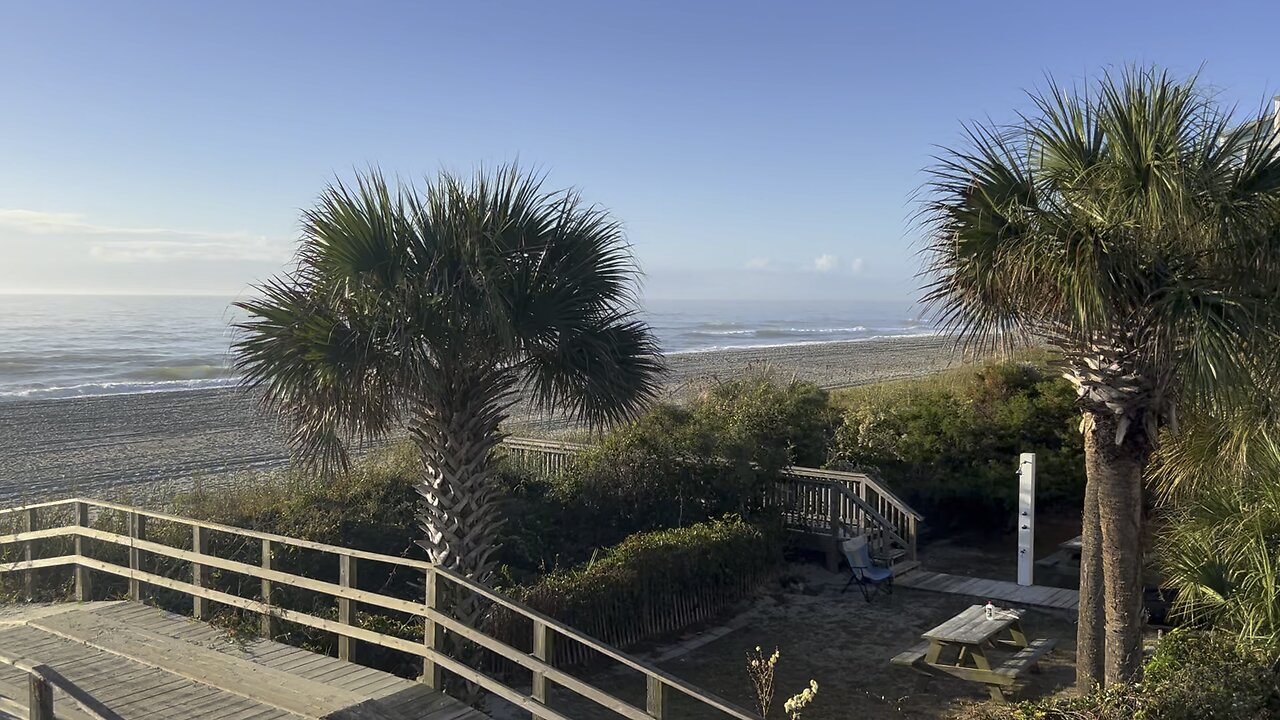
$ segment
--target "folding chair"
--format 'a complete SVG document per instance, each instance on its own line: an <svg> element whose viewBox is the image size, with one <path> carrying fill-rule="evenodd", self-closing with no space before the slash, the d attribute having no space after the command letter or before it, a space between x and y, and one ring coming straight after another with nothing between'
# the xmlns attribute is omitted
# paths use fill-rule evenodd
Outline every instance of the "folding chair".
<svg viewBox="0 0 1280 720"><path fill-rule="evenodd" d="M866 538L860 536L841 542L841 549L849 565L851 577L842 590L844 594L850 585L857 583L866 601L871 602L872 593L878 591L891 595L893 575L892 570L874 565L871 560Z"/></svg>

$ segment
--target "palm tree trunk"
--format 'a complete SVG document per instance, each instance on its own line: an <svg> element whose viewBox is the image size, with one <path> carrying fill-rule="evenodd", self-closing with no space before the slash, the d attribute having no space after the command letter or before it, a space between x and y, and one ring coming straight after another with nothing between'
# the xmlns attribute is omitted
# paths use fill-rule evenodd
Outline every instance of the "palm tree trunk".
<svg viewBox="0 0 1280 720"><path fill-rule="evenodd" d="M1150 455L1148 440L1141 428L1131 428L1117 444L1118 416L1108 412L1094 413L1085 437L1088 483L1096 486L1105 615L1103 676L1105 684L1109 685L1135 679L1141 670L1143 624L1141 615L1143 592L1142 509L1143 473Z"/></svg>
<svg viewBox="0 0 1280 720"><path fill-rule="evenodd" d="M492 450L503 440L499 428L510 405L511 383L504 373L495 371L473 375L450 374L441 383L434 397L425 400L413 419L410 432L420 452L423 465L423 481L416 486L421 498L418 518L424 536L417 542L426 550L430 561L480 583L488 583L496 565L490 558L496 547L497 533L503 522L497 500Z"/></svg>
<svg viewBox="0 0 1280 720"><path fill-rule="evenodd" d="M1082 517L1076 669L1076 687L1081 694L1087 693L1103 682L1104 637L1103 633L1104 613L1101 542L1098 501L1097 482L1087 479ZM1085 439L1087 477L1094 478L1093 459L1098 454L1088 432Z"/></svg>

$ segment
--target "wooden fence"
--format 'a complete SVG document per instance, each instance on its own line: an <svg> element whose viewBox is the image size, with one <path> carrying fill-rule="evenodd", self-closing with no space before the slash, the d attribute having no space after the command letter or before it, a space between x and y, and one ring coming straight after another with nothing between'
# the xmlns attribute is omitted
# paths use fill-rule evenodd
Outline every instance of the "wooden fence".
<svg viewBox="0 0 1280 720"><path fill-rule="evenodd" d="M883 554L894 560L916 561L918 532L922 516L874 477L865 473L827 470L792 465L784 470L775 496L792 528L815 534L829 535L834 539L851 531L870 535L881 544ZM507 438L503 444L504 449L520 462L541 472L553 474L560 472L571 457L591 447L583 444L525 438Z"/></svg>
<svg viewBox="0 0 1280 720"><path fill-rule="evenodd" d="M196 520L103 501L71 499L0 510L0 517L21 517L22 530L0 536L0 549L20 546L23 559L0 564L0 573L30 573L41 568L72 567L76 599L90 600L95 572L127 580L129 599L140 600L148 587L161 588L190 597L192 617L207 619L213 602L259 615L264 635L273 636L281 620L337 635L339 658L354 659L358 643L368 643L422 659L422 682L442 690L445 672L455 674L543 720L572 720L549 705L552 686L564 688L627 719L640 720L671 718L670 703L674 700L693 706L693 716L762 720L758 715L701 690L464 577L424 561L367 552ZM557 667L554 646L559 642L576 643L643 677L645 706L631 704ZM532 652L519 649L457 619L447 609L447 598L461 594L482 599L527 622ZM373 563L421 573L426 599L410 600L358 588L356 563ZM527 690L474 668L453 656L446 638L451 633L523 669L532 676ZM363 605L400 613L423 621L422 639L414 641L356 625L356 610ZM272 563L283 548L303 549L331 557L340 581L335 583L281 571ZM327 617L273 605L273 591L288 587L332 598L337 614ZM210 541L215 535L261 546L261 564L246 563L209 552ZM258 597L248 597L214 588L209 572L231 573L253 579L259 588ZM147 527L161 523L184 539L180 548L149 536ZM179 576L165 575L143 569L157 557L186 567ZM127 557L127 566L101 558L104 548L116 548L115 557ZM127 535L99 528L127 527ZM94 522L106 514L115 514L112 522ZM44 557L45 545L62 554Z"/></svg>

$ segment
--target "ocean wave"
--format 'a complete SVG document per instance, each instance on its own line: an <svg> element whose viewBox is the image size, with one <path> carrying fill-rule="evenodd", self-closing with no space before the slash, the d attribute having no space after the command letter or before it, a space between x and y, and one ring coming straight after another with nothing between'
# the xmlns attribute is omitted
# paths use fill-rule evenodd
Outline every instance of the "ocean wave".
<svg viewBox="0 0 1280 720"><path fill-rule="evenodd" d="M236 386L240 379L236 377L219 377L213 378L162 380L146 382L99 382L60 386L39 387L10 391L0 391L0 400L57 399L112 395L140 394L208 389Z"/></svg>
<svg viewBox="0 0 1280 720"><path fill-rule="evenodd" d="M188 365L139 368L128 373L124 378L141 382L161 382L185 380L203 380L227 378L234 377L234 372L225 366L208 364L193 364Z"/></svg>
<svg viewBox="0 0 1280 720"><path fill-rule="evenodd" d="M689 331L689 334L707 336L726 336L753 335L758 331L755 329L714 330L701 329Z"/></svg>
<svg viewBox="0 0 1280 720"><path fill-rule="evenodd" d="M762 328L723 330L716 330L698 329L689 331L689 334L704 336L742 336L765 337L783 337L794 335L849 333L864 332L868 329L864 326L844 327L804 328L795 327L785 328Z"/></svg>

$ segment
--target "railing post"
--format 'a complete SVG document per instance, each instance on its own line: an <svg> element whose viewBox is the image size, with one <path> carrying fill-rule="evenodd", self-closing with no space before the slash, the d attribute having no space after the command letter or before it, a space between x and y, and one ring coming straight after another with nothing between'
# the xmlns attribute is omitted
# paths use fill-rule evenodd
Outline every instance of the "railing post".
<svg viewBox="0 0 1280 720"><path fill-rule="evenodd" d="M135 511L129 511L128 516L128 529L130 538L136 540L145 540L145 531L146 517ZM141 558L141 551L131 544L128 551L130 569L134 574L140 570ZM141 601L141 582L132 573L129 582L129 598L134 601Z"/></svg>
<svg viewBox="0 0 1280 720"><path fill-rule="evenodd" d="M208 534L205 528L198 525L192 525L192 551L204 556L208 554ZM210 606L209 600L198 595L193 597L193 617L198 620L207 620L209 616ZM200 588L206 587L208 583L208 570L202 563L192 563L192 584Z"/></svg>
<svg viewBox="0 0 1280 720"><path fill-rule="evenodd" d="M652 675L646 675L646 709L649 716L658 720L664 720L667 716L667 697L664 684L660 677Z"/></svg>
<svg viewBox="0 0 1280 720"><path fill-rule="evenodd" d="M826 556L828 572L839 572L840 542L840 529L839 506L837 500L837 494L833 484L827 484L825 488L828 499L828 506L830 541Z"/></svg>
<svg viewBox="0 0 1280 720"><path fill-rule="evenodd" d="M913 561L917 560L917 521L914 515L907 515L908 530L909 534L907 538L909 543L908 552L908 556L909 560Z"/></svg>
<svg viewBox="0 0 1280 720"><path fill-rule="evenodd" d="M273 599L273 583L266 579L261 579L261 591L262 601L265 605L261 620L261 635L267 639L272 639L277 633L278 626L277 619L272 611ZM274 544L271 540L263 539L261 550L261 568L268 570L273 569L273 548Z"/></svg>
<svg viewBox="0 0 1280 720"><path fill-rule="evenodd" d="M354 557L345 554L339 556L339 584L345 588L353 588L357 586L357 563ZM345 635L338 635L338 658L345 661L354 662L356 657L357 643L355 639ZM349 626L355 625L355 604L351 599L339 596L338 601L338 621Z"/></svg>
<svg viewBox="0 0 1280 720"><path fill-rule="evenodd" d="M427 570L425 577L425 603L428 611L438 611L441 605L442 590L438 572L433 568ZM431 617L424 617L424 644L429 652L440 652L443 647L443 635L442 630ZM434 661L434 657L426 657L423 661L423 673L421 680L429 687L436 690L443 690L443 681L442 668Z"/></svg>
<svg viewBox="0 0 1280 720"><path fill-rule="evenodd" d="M533 653L534 657L548 664L552 664L554 649L554 637L553 630L541 620L534 619L533 624ZM549 705L549 689L548 682L544 673L535 671L532 675L532 698L543 705ZM533 720L543 720L535 712Z"/></svg>
<svg viewBox="0 0 1280 720"><path fill-rule="evenodd" d="M52 687L44 678L34 673L29 673L29 720L55 720L53 709Z"/></svg>
<svg viewBox="0 0 1280 720"><path fill-rule="evenodd" d="M35 570L28 569L23 572L24 593L26 601L30 602L34 599L35 579ZM36 508L30 508L24 512L24 531L31 532L38 529L38 517ZM23 544L23 559L28 563L34 560L34 541L27 540Z"/></svg>
<svg viewBox="0 0 1280 720"><path fill-rule="evenodd" d="M92 582L89 568L77 563L74 568L74 589L76 602L86 602L92 600ZM88 513L89 509L88 504L81 502L75 502L73 507L75 515L75 522L77 527L82 528L88 527L89 523ZM78 533L74 539L74 551L77 556L86 557L87 540Z"/></svg>

